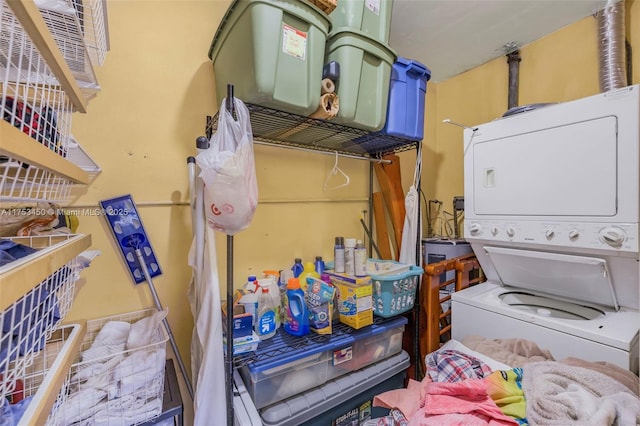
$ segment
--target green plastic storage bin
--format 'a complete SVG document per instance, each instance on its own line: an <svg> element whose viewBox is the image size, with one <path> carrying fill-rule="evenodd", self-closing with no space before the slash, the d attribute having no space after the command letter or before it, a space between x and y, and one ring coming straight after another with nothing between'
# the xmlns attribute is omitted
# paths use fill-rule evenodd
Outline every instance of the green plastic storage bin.
<svg viewBox="0 0 640 426"><path fill-rule="evenodd" d="M340 64L340 75L336 91L340 101L338 116L331 121L341 124L358 128L369 131L378 131L383 128L386 118L391 69L396 57L395 52L387 45L369 37L361 31L355 31L341 28L332 33L326 47L327 53L326 62L335 61Z"/></svg>
<svg viewBox="0 0 640 426"><path fill-rule="evenodd" d="M299 0L236 0L231 5L217 30L210 47L209 56L213 63L218 105L226 95L227 84L234 84L234 95L243 101L306 116L316 111L320 103L322 73L327 35L330 29L330 22L327 15L312 4Z"/></svg>
<svg viewBox="0 0 640 426"><path fill-rule="evenodd" d="M361 31L370 37L385 44L389 41L393 1L391 0L338 0L336 8L330 15L331 22L334 28L347 28L351 30Z"/></svg>

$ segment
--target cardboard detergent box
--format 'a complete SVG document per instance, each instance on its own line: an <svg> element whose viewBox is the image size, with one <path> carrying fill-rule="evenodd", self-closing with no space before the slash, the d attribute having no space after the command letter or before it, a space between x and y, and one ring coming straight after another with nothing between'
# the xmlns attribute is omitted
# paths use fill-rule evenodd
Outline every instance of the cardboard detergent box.
<svg viewBox="0 0 640 426"><path fill-rule="evenodd" d="M332 283L336 288L339 293L338 298L338 306L340 322L345 324L353 328L357 329L373 324L372 286L370 277L355 277L343 274L329 273Z"/></svg>

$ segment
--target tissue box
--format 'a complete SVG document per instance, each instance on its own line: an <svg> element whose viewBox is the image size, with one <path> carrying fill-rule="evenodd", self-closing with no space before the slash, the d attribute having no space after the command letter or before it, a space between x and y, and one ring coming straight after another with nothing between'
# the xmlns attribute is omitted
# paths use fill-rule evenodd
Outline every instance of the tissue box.
<svg viewBox="0 0 640 426"><path fill-rule="evenodd" d="M255 332L251 332L250 336L246 336L233 339L233 356L255 351L258 347L260 340L259 336ZM226 336L223 340L225 355L226 353Z"/></svg>
<svg viewBox="0 0 640 426"><path fill-rule="evenodd" d="M239 303L240 298L245 294L246 290L237 290L234 295L233 304L233 336L234 340L240 338L251 336L253 331L253 314L245 311L245 306ZM226 302L222 302L222 314L223 322L226 323L227 309Z"/></svg>

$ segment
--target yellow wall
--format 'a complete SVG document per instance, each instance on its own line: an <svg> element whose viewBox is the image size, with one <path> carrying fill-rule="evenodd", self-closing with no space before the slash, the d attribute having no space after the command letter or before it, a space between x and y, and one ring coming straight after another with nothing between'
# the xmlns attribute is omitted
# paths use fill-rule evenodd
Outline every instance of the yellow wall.
<svg viewBox="0 0 640 426"><path fill-rule="evenodd" d="M96 71L102 90L89 106L88 115L74 114L73 131L78 140L102 168L102 172L75 205L96 206L99 200L132 193L164 274L153 280L164 305L170 308L169 320L184 360L189 364L189 346L193 322L186 296L192 270L186 265L191 236L186 157L195 153L195 138L203 133L205 116L216 112L212 67L207 57L209 44L229 1L146 1L121 0L108 2L111 48L104 65ZM334 236L362 238L363 232L358 221L362 210L367 208L369 165L359 160L339 159L340 167L352 178L349 187L332 192L322 192L322 185L335 160L330 156L256 145L256 165L261 200L251 227L234 238L235 287L241 285L249 274L258 274L264 269L287 269L297 256L311 261L317 254L331 260ZM450 212L452 196L463 194L462 129L440 123L445 118L472 125L498 118L507 108L507 65L504 56L440 84L428 83L422 183L426 197L441 199ZM521 49L520 104L570 100L598 92L596 23L594 18L587 18ZM154 306L146 285L133 286L102 217L81 217L80 232L93 234L93 247L103 253L84 274L70 318L94 318ZM640 49L640 2L634 1L628 9L629 39L636 50ZM404 190L411 184L415 156L413 152L401 153ZM221 282L224 290L226 255L225 235L218 235L217 243ZM640 54L634 54L635 83L640 82Z"/></svg>
<svg viewBox="0 0 640 426"><path fill-rule="evenodd" d="M207 55L216 28L229 3L225 1L112 1L108 2L111 49L103 66L97 70L101 91L90 104L88 114L74 114L73 130L76 138L102 169L102 173L74 204L78 206L95 206L101 200L127 194L132 194L163 272L162 276L152 279L163 305L169 307L169 321L185 362L189 364L189 347L193 322L187 298L191 274L187 261L192 236L186 157L195 154L195 139L204 133L205 117L216 112L213 69ZM339 166L351 179L346 188L323 192L323 184L334 164L334 156L256 145L255 152L259 191L259 205L250 228L234 237L234 285L239 288L250 274L259 275L263 270L289 268L297 256L312 261L318 254L331 261L335 236L362 238L363 231L359 221L361 211L368 208L369 162L340 158ZM103 253L84 274L69 318L95 318L155 306L146 283L134 287L103 217L82 216L79 232L92 234L94 248ZM226 236L218 234L217 243L222 293L226 284Z"/></svg>

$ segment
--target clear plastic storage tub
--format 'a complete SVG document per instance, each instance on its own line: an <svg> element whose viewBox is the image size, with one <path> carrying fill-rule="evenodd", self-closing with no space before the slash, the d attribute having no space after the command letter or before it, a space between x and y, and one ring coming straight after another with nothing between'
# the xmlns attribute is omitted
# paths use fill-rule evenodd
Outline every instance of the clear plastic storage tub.
<svg viewBox="0 0 640 426"><path fill-rule="evenodd" d="M418 141L423 139L424 130L425 96L426 96L427 82L431 76L430 70L420 62L404 58L398 57L392 67L389 94L386 123L382 132L389 135Z"/></svg>
<svg viewBox="0 0 640 426"><path fill-rule="evenodd" d="M256 408L262 408L321 385L330 380L392 356L402 351L402 337L407 319L401 316L396 318L385 320L371 326L347 333L328 336L311 335L307 337L297 337L289 335L281 329L272 339L261 344L255 354L257 360L242 367L239 371Z"/></svg>
<svg viewBox="0 0 640 426"><path fill-rule="evenodd" d="M209 50L209 57L213 62L218 106L226 95L227 84L234 84L235 96L247 102L306 116L317 110L320 103L322 73L326 38L330 28L329 17L314 5L301 0L236 0L231 5L216 32Z"/></svg>

